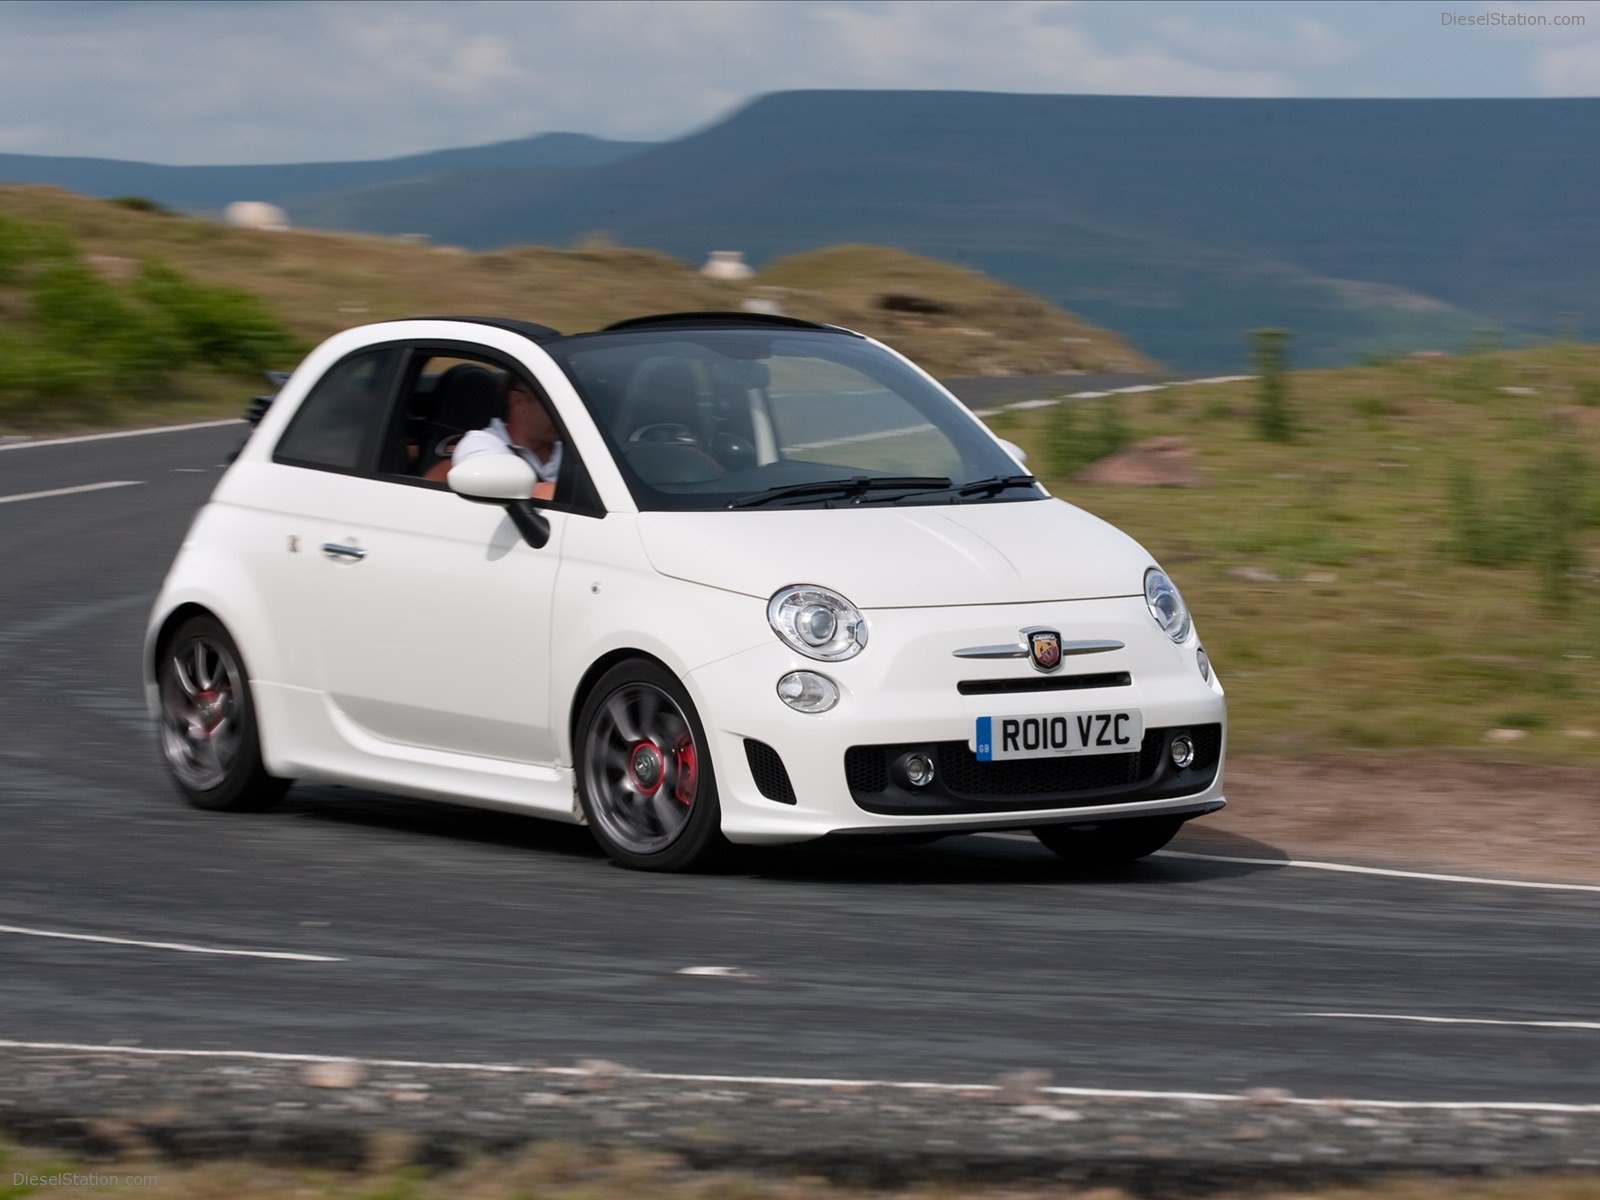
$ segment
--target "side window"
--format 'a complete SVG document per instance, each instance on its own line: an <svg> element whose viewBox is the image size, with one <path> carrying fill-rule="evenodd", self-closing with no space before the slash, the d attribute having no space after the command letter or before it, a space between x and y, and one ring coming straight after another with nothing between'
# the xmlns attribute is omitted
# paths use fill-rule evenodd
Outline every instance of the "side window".
<svg viewBox="0 0 1600 1200"><path fill-rule="evenodd" d="M496 441L508 452L517 453L535 467L539 481L531 498L591 514L602 511L599 499L578 455L570 446L554 405L528 373L499 356L473 353L473 348L445 343L411 343L412 355L402 383L394 421L380 457L380 474L388 479L444 487L459 444L475 431L496 429Z"/></svg>
<svg viewBox="0 0 1600 1200"><path fill-rule="evenodd" d="M354 354L329 370L306 397L275 449L274 461L334 470L353 471L366 467L378 439L382 436L387 404L403 351L393 347Z"/></svg>
<svg viewBox="0 0 1600 1200"><path fill-rule="evenodd" d="M385 456L386 473L410 475L441 483L448 469L455 447L466 434L506 419L507 371L490 360L464 356L453 350L436 354L421 346L415 350L399 431L400 447Z"/></svg>

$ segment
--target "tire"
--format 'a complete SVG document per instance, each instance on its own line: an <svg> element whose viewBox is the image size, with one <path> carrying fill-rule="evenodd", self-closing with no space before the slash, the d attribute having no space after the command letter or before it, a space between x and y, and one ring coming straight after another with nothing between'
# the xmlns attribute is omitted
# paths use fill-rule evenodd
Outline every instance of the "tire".
<svg viewBox="0 0 1600 1200"><path fill-rule="evenodd" d="M668 670L649 660L629 659L608 670L588 693L578 715L575 758L579 799L594 838L612 860L632 869L667 872L706 867L725 850L713 767L702 725L683 685Z"/></svg>
<svg viewBox="0 0 1600 1200"><path fill-rule="evenodd" d="M1091 830L1077 829L1066 826L1040 826L1031 830L1039 841L1060 857L1075 866L1086 868L1109 867L1129 863L1145 857L1163 848L1175 835L1183 823L1182 818L1156 817L1107 823Z"/></svg>
<svg viewBox="0 0 1600 1200"><path fill-rule="evenodd" d="M247 673L235 644L221 623L207 614L186 619L164 641L155 667L160 697L160 744L169 774L179 791L195 807L212 811L264 811L278 804L289 782L269 775L261 763L259 734Z"/></svg>

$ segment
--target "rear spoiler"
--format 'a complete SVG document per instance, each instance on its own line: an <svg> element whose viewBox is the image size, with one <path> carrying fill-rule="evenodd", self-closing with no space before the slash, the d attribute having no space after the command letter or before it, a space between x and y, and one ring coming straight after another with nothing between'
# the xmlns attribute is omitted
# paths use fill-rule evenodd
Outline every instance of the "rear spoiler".
<svg viewBox="0 0 1600 1200"><path fill-rule="evenodd" d="M273 387L272 392L252 398L243 416L253 427L257 425L291 375L291 372L269 370L264 373Z"/></svg>

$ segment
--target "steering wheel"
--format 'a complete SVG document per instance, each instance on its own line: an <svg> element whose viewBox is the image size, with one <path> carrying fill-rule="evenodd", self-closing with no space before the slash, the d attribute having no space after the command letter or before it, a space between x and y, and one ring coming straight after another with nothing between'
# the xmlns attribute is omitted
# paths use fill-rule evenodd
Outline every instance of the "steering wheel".
<svg viewBox="0 0 1600 1200"><path fill-rule="evenodd" d="M688 424L672 422L663 422L640 427L631 433L627 439L630 443L639 442L671 443L697 445L700 440L696 431Z"/></svg>

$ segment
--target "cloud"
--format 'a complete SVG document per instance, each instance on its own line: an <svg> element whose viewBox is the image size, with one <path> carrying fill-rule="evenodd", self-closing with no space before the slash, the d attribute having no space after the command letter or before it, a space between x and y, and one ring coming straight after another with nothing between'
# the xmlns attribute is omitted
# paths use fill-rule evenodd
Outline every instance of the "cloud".
<svg viewBox="0 0 1600 1200"><path fill-rule="evenodd" d="M816 51L835 59L834 77L847 76L851 86L906 87L952 87L973 90L1087 92L1134 94L1277 95L1289 91L1288 82L1276 70L1212 65L1187 59L1159 45L1147 44L1116 52L1100 44L1074 19L1084 10L1035 0L1012 3L919 5L891 5L871 9L841 4L819 4L811 7L819 26Z"/></svg>
<svg viewBox="0 0 1600 1200"><path fill-rule="evenodd" d="M109 156L171 162L254 162L383 157L561 130L643 140L671 138L718 119L756 94L795 88L899 88L1229 96L1416 94L1417 79L1464 95L1505 77L1485 70L1486 54L1526 56L1517 69L1526 89L1561 95L1597 87L1591 42L1552 45L1549 38L1453 39L1437 30L1437 13L1410 5L1077 4L1056 0L585 0L368 0L213 0L79 3L11 0L0 7L0 150Z"/></svg>
<svg viewBox="0 0 1600 1200"><path fill-rule="evenodd" d="M1600 93L1600 40L1592 39L1579 44L1542 52L1536 58L1532 74L1541 95L1548 97L1573 96L1593 96Z"/></svg>

